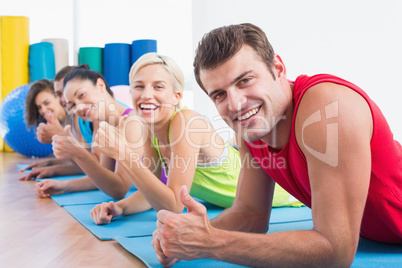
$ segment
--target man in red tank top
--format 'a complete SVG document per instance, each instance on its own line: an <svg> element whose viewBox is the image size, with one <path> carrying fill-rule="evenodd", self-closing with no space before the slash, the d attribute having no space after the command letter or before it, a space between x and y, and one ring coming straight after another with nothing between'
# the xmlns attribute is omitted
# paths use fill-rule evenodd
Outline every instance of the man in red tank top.
<svg viewBox="0 0 402 268"><path fill-rule="evenodd" d="M286 76L286 68L280 57L276 55L262 30L251 24L239 24L216 29L205 35L199 44L194 63L196 81L216 105L218 111L226 122L237 134L242 163L235 204L210 222L203 207L192 199L185 188L181 188L181 200L190 213L179 215L165 211L158 212L157 229L154 233L153 246L160 262L168 266L181 259L211 258L254 267L267 266L350 266L353 261L360 236L374 240L392 243L402 243L402 146L393 139L392 133L382 113L372 100L359 88L351 83L331 75L301 76L294 81L289 81ZM289 231L267 234L274 186L275 181L294 196L312 209L314 228L310 230Z"/></svg>

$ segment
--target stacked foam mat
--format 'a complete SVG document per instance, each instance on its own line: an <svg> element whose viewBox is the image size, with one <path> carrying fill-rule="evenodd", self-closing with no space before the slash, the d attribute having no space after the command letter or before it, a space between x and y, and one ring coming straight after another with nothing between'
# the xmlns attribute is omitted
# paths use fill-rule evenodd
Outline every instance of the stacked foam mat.
<svg viewBox="0 0 402 268"><path fill-rule="evenodd" d="M157 52L157 41L152 39L141 39L139 40L134 40L131 44L125 43L109 43L102 47L81 47L79 50L79 64L88 64L91 69L96 70L103 74L107 83L112 87L122 85L129 85L128 77L131 66L138 58L144 54L151 52Z"/></svg>
<svg viewBox="0 0 402 268"><path fill-rule="evenodd" d="M109 225L96 225L91 218L90 210L97 204L114 200L100 191L92 191L72 193L57 195L51 197L56 203L63 207L86 228L101 240L115 240L119 243L128 251L140 259L149 267L162 267L158 261L151 244L153 231L156 229L156 210L151 210L137 214L115 218ZM398 245L386 244L360 239L358 250L354 261L351 267L401 267L402 263L402 246ZM272 209L270 220L269 233L284 231L301 230L310 230L313 226L312 217L310 208L304 207L298 208L290 207ZM205 259L190 261L181 261L174 265L174 267L242 267L242 266L215 260ZM223 209L208 203L198 200L206 206L208 213L208 217L211 219L217 216ZM51 179L64 180L80 178L82 176L69 176L65 177L56 177ZM133 185L126 197L137 190ZM27 165L17 165L21 169Z"/></svg>

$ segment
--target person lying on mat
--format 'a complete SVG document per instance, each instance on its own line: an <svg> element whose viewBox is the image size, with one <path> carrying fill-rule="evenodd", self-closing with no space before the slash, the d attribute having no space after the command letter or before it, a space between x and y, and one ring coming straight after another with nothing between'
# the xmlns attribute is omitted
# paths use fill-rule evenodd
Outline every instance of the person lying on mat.
<svg viewBox="0 0 402 268"><path fill-rule="evenodd" d="M352 264L358 245L359 235L368 239L391 243L402 243L402 147L393 137L386 120L379 109L363 90L351 83L331 75L323 74L312 76L301 75L294 81L289 81L286 76L286 68L279 55L275 54L263 31L253 24L240 24L218 28L205 35L199 43L194 62L195 77L200 87L208 94L222 117L238 136L238 144L242 162L237 193L232 207L224 211L210 222L204 207L188 195L188 184L180 188L180 200L189 212L184 215L165 210L158 211L157 229L153 234L152 244L159 260L163 266L170 266L179 260L189 260L210 258L252 267L273 266L277 267L348 266ZM269 224L273 191L275 181L300 201L312 209L314 229L281 232L266 234Z"/></svg>
<svg viewBox="0 0 402 268"><path fill-rule="evenodd" d="M63 83L64 77L77 66L65 66L58 72L54 78L52 88L55 91L49 90L48 83L34 84L30 87L34 89L28 93L25 104L25 119L27 123L27 128L34 126L36 136L41 143L51 143L51 139L53 135L64 135L64 130L63 125L70 121L73 121L73 135L80 141L85 143L91 144L92 140L92 122L85 121L78 117L68 117L65 108L66 103L63 94ZM35 162L20 170L20 172L31 169L33 170L18 180L30 180L36 178L40 179L47 177L74 175L85 174L76 164L69 160L49 159ZM46 98L42 102L37 104L37 96L43 90L49 94L41 93ZM59 103L64 108L64 112L54 101L54 93ZM54 114L57 109L57 116ZM38 110L40 107L41 111Z"/></svg>
<svg viewBox="0 0 402 268"><path fill-rule="evenodd" d="M40 197L49 197L50 195L63 193L98 189L115 199L119 199L123 198L131 187L132 183L119 166L114 160L104 154L101 154L100 161L92 156L90 152L86 149L86 143L79 142L72 134L70 124L64 128L65 135L55 135L52 142L54 154L58 159L63 160L71 159L84 171L87 176L79 179L64 181L60 181L49 179L45 179L37 184L37 190ZM89 69L88 65L81 65L70 72L65 78L63 84L64 90L64 94L68 111L75 114L83 119L94 123L103 121L113 125L117 125L121 116L128 115L132 110L122 105L113 98L113 93L103 77L99 72ZM135 137L128 127L126 135Z"/></svg>
<svg viewBox="0 0 402 268"><path fill-rule="evenodd" d="M108 224L112 217L142 212L154 208L155 210L166 209L180 213L184 207L178 199L179 187L183 184L187 185L193 195L221 207L230 207L234 199L240 166L240 160L238 151L223 141L211 124L202 116L193 110L181 108L180 102L183 96L184 84L184 76L179 66L171 58L153 53L148 53L139 58L132 66L130 72L130 87L133 104L139 117L126 122L122 119L118 127L107 124L102 124L97 133L94 146L104 154L117 160L125 170L138 190L129 197L118 202L102 203L91 210L91 215L96 224ZM126 141L129 136L125 130L126 126L137 124L140 127L143 122L142 135L142 143L137 146ZM162 165L167 178L166 185L160 181ZM121 150L116 144L126 144L125 150Z"/></svg>
<svg viewBox="0 0 402 268"><path fill-rule="evenodd" d="M118 202L103 203L96 206L91 210L91 216L96 224L108 224L113 217L138 213L153 208L157 210L166 209L180 213L184 207L179 200L179 187L183 184L187 185L194 196L224 208L232 206L235 194L240 165L240 160L238 151L223 141L211 124L202 116L193 110L180 108L180 101L183 95L184 85L183 73L177 63L170 58L153 53L149 53L139 58L132 67L130 73L130 83L133 105L145 126L142 130L144 157L138 152L133 144L127 143L127 133L123 128L129 123L122 120L117 128L104 123L99 129L94 143L102 146L97 149L117 160L124 168L138 190L129 197ZM278 186L278 206L296 206L300 203L296 200L289 200L290 195ZM160 181L161 172L166 172L167 181L166 185ZM126 144L125 151L120 150L115 144ZM129 124L136 124L134 120Z"/></svg>

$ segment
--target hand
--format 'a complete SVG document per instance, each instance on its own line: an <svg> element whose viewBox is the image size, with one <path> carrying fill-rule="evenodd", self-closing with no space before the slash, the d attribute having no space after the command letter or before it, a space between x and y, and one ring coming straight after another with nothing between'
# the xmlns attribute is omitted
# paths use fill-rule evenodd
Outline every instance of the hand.
<svg viewBox="0 0 402 268"><path fill-rule="evenodd" d="M66 184L64 181L60 181L52 179L46 179L37 183L36 187L37 191L37 194L42 198L50 197L50 195L56 195L65 193Z"/></svg>
<svg viewBox="0 0 402 268"><path fill-rule="evenodd" d="M100 122L99 128L95 137L95 140L92 145L96 150L118 161L120 152L124 158L125 150L129 147L126 144L126 139L124 135L124 129L126 116L122 116L119 121L119 125L116 127L113 126L104 121Z"/></svg>
<svg viewBox="0 0 402 268"><path fill-rule="evenodd" d="M165 255L161 247L160 243L160 239L159 237L161 236L159 231L158 229L153 232L153 239L151 243L154 249L158 260L162 265L164 267L170 267L172 266L179 261L178 259L174 258L170 258Z"/></svg>
<svg viewBox="0 0 402 268"><path fill-rule="evenodd" d="M23 181L32 180L36 178L39 179L49 177L53 177L55 173L55 169L54 166L51 166L47 167L43 167L33 168L31 172L24 176L18 179L21 181Z"/></svg>
<svg viewBox="0 0 402 268"><path fill-rule="evenodd" d="M32 169L36 167L42 167L50 165L50 161L48 160L44 160L46 161L35 162L22 169L18 170L21 172L24 172L26 170Z"/></svg>
<svg viewBox="0 0 402 268"><path fill-rule="evenodd" d="M45 115L45 120L46 118L47 123L40 123L37 128L36 133L39 142L48 144L52 142L52 136L57 135L64 135L64 130L61 124L53 113L49 112L48 111Z"/></svg>
<svg viewBox="0 0 402 268"><path fill-rule="evenodd" d="M163 266L168 266L178 261L174 259L192 260L205 257L208 258L207 251L210 245L212 228L206 212L206 207L195 201L188 193L186 186L182 186L180 190L180 197L181 201L188 210L188 214L177 214L164 210L160 210L157 215L158 220L156 224L157 228L153 235L154 240L152 244L159 260Z"/></svg>
<svg viewBox="0 0 402 268"><path fill-rule="evenodd" d="M57 159L61 159L62 160L66 159L70 159L79 154L80 150L85 150L83 145L74 137L71 131L71 127L72 126L68 125L65 128L65 135L63 136L56 135L51 139L53 140L52 144L53 152Z"/></svg>
<svg viewBox="0 0 402 268"><path fill-rule="evenodd" d="M108 203L105 202L97 205L90 211L90 213L92 218L97 225L102 225L110 223L112 219L119 216L123 214L123 209L117 204L113 201L112 201Z"/></svg>

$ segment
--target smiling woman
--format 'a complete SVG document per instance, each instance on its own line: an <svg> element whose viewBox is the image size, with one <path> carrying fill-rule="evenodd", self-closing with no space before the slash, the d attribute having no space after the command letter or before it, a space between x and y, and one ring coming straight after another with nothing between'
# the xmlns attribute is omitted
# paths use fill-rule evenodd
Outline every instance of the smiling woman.
<svg viewBox="0 0 402 268"><path fill-rule="evenodd" d="M45 116L48 112L54 114L57 119L62 123L66 117L66 113L64 109L60 104L55 96L53 84L50 80L45 79L41 79L34 82L31 86L26 98L25 103L25 113L24 115L28 130L32 126L34 126L35 132L38 125L42 122L46 122Z"/></svg>
<svg viewBox="0 0 402 268"><path fill-rule="evenodd" d="M84 172L88 176L77 180L71 180L63 182L52 180L44 180L37 184L37 189L41 197L47 197L53 194L99 189L115 199L119 199L123 198L130 188L132 183L122 170L118 166L114 160L101 153L100 162L92 156L90 152L72 135L70 126L66 126L66 135L61 136L55 135L53 138L53 150L56 157L61 160L72 159ZM64 94L69 112L74 113L83 119L94 123L105 122L112 124L117 124L120 117L128 114L132 111L119 103L113 98L113 94L103 77L99 72L92 70L85 64L74 69L63 80ZM135 136L135 133L128 133ZM93 132L96 133L96 127Z"/></svg>
<svg viewBox="0 0 402 268"><path fill-rule="evenodd" d="M205 118L196 112L188 109L180 109L180 103L184 88L184 78L181 70L176 63L170 58L153 53L148 53L139 58L132 67L130 73L130 83L133 106L139 116L138 121L144 122L143 134L143 157L131 157L138 154L135 147L127 147L126 157L119 157L118 162L123 166L138 190L127 198L116 203L112 202L97 205L91 212L93 220L98 224L108 224L113 217L132 214L141 212L152 207L156 210L165 209L177 212L181 212L185 206L180 202L179 190L182 185L186 185L192 195L222 207L231 207L235 196L238 176L240 168L240 160L238 152L230 145L224 142L215 130ZM122 120L117 128L106 124L100 128L95 143L106 145L100 149L104 153L116 157L118 153L113 141L118 140L118 144L126 144L130 137L127 133L122 131L126 124ZM167 177L166 185L159 181L163 171Z"/></svg>

